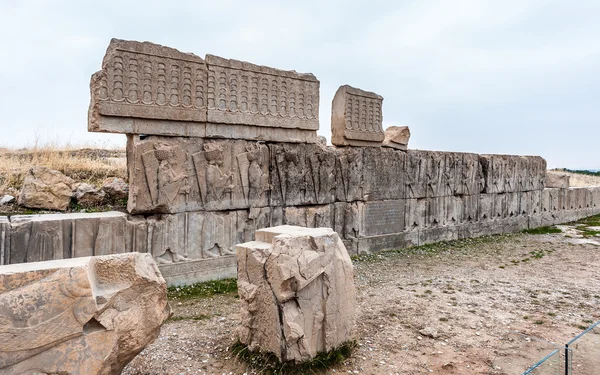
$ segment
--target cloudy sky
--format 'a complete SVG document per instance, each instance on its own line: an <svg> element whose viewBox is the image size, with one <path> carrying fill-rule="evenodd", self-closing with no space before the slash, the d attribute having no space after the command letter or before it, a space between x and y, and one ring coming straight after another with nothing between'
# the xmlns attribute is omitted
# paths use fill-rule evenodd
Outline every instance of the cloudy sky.
<svg viewBox="0 0 600 375"><path fill-rule="evenodd" d="M384 126L409 125L412 133L410 148L487 153L534 154L547 158L550 167L600 168L600 0L500 0L328 1L324 0L284 1L108 1L0 1L0 147L24 147L39 141L93 146L124 145L126 136L86 133L90 75L98 70L110 38L150 41L202 56L208 53L279 68L313 73L321 82L320 134L329 138L331 101L337 88L344 83L383 95Z"/></svg>

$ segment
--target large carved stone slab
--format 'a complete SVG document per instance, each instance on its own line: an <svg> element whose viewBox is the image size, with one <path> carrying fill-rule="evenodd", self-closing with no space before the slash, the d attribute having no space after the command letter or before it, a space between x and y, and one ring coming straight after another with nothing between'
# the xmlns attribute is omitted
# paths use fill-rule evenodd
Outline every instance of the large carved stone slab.
<svg viewBox="0 0 600 375"><path fill-rule="evenodd" d="M353 267L349 256L339 236L329 228L306 228L290 226L280 226L257 231L255 241L237 245L238 275L238 292L240 296L242 320L238 335L241 342L248 345L250 350L260 349L274 353L282 362L293 361L298 363L315 357L318 352L324 352L352 339L355 317L356 295L353 278Z"/></svg>
<svg viewBox="0 0 600 375"><path fill-rule="evenodd" d="M112 39L102 63L102 70L94 74L91 81L91 100L88 123L88 131L119 133L242 139L295 142L317 142L319 102L319 82L313 75L275 69L209 55L206 62L198 56L155 44Z"/></svg>
<svg viewBox="0 0 600 375"><path fill-rule="evenodd" d="M334 149L317 144L312 145L286 144L269 144L271 161L270 188L271 186L270 205L276 206L310 205L331 203L335 201L337 187L336 180L336 154Z"/></svg>
<svg viewBox="0 0 600 375"><path fill-rule="evenodd" d="M81 257L113 254L139 250L126 247L126 238L127 225L126 214L118 212L84 213L37 215L16 215L11 218L11 234L10 249L5 259L5 264L12 264Z"/></svg>
<svg viewBox="0 0 600 375"><path fill-rule="evenodd" d="M112 39L102 62L102 70L93 75L90 86L91 96L88 127L89 131L143 134L156 134L204 136L202 123L206 123L207 93L207 68L203 59L193 54L180 52L175 49L147 42L141 42Z"/></svg>
<svg viewBox="0 0 600 375"><path fill-rule="evenodd" d="M270 156L268 147L264 143L239 140L206 140L197 138L167 137L154 136L141 139L137 136L128 136L130 196L127 209L132 213L175 213L201 210L214 211L268 206L270 193L269 170Z"/></svg>
<svg viewBox="0 0 600 375"><path fill-rule="evenodd" d="M370 202L364 203L364 210L362 214L362 226L364 236L370 236L397 233L403 232L405 228L405 200L389 200Z"/></svg>
<svg viewBox="0 0 600 375"><path fill-rule="evenodd" d="M318 130L319 98L319 82L314 75L281 70L236 60L230 60L208 54L205 59L208 66L208 92L207 96L208 110L208 122L218 124L236 124L289 129Z"/></svg>
<svg viewBox="0 0 600 375"><path fill-rule="evenodd" d="M171 313L167 301L166 284L152 258L147 254L130 253L118 255L82 258L4 266L0 267L0 372L7 375L28 374L61 374L70 375L119 374L132 359L158 336L160 327Z"/></svg>
<svg viewBox="0 0 600 375"><path fill-rule="evenodd" d="M364 164L364 149L359 147L345 147L343 148L336 148L336 196L337 201L346 202L353 202L365 199L365 190L366 184L364 180L363 168Z"/></svg>
<svg viewBox="0 0 600 375"><path fill-rule="evenodd" d="M484 167L485 182L485 191L488 193L508 193L524 191L540 190L544 188L546 176L546 162L542 157L534 156L495 155L480 155L481 162Z"/></svg>
<svg viewBox="0 0 600 375"><path fill-rule="evenodd" d="M371 92L364 91L347 85L343 85L337 90L332 103L332 121L331 125L332 129L332 144L340 146L345 146L349 145L358 146L380 146L385 137L382 127L382 105L383 97Z"/></svg>
<svg viewBox="0 0 600 375"><path fill-rule="evenodd" d="M371 147L363 149L363 199L371 201L376 200L402 199L405 195L405 182L406 174L404 173L406 153L402 151L395 150L390 148L376 148Z"/></svg>

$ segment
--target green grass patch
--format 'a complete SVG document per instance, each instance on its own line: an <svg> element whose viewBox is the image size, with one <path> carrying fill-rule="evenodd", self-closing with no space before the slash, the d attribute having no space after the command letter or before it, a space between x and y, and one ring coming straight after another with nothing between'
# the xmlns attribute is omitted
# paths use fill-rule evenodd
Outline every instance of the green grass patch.
<svg viewBox="0 0 600 375"><path fill-rule="evenodd" d="M230 349L233 354L242 362L246 363L249 367L258 371L258 373L268 375L277 375L284 374L288 375L313 374L322 374L332 367L340 364L351 355L357 345L357 341L349 341L327 352L318 353L316 357L310 360L297 364L292 361L282 363L275 354L267 352L255 351L250 351L247 346L239 342L235 343Z"/></svg>
<svg viewBox="0 0 600 375"><path fill-rule="evenodd" d="M216 280L194 284L187 286L173 286L168 288L168 298L175 300L185 300L197 298L208 298L217 295L237 293L237 279L222 279L220 280Z"/></svg>
<svg viewBox="0 0 600 375"><path fill-rule="evenodd" d="M547 226L536 228L530 229L526 229L522 231L523 233L532 234L554 234L563 232L559 229L559 228Z"/></svg>
<svg viewBox="0 0 600 375"><path fill-rule="evenodd" d="M582 234L585 237L595 237L598 235L600 235L600 231L594 230L592 230L588 228L583 228L579 229L578 227L578 229Z"/></svg>

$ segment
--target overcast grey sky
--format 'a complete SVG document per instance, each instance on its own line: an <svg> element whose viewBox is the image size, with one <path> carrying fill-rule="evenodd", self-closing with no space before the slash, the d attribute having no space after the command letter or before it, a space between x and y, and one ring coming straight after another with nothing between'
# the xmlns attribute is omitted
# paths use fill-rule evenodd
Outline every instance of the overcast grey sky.
<svg viewBox="0 0 600 375"><path fill-rule="evenodd" d="M126 136L86 133L90 75L98 70L110 38L150 41L202 56L208 53L279 68L313 73L321 82L320 134L329 137L331 101L337 88L344 83L383 95L384 126L409 125L412 133L409 148L486 153L533 154L547 158L549 167L600 168L600 0L499 0L329 1L325 0L285 1L95 1L54 1L0 0L0 146L17 147L32 145L35 139L93 145L124 145Z"/></svg>

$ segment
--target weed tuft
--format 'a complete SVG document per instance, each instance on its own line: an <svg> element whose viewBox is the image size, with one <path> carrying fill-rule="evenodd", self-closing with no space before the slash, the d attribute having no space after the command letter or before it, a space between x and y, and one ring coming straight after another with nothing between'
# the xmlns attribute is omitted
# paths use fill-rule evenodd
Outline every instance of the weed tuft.
<svg viewBox="0 0 600 375"><path fill-rule="evenodd" d="M237 292L237 279L222 279L220 280L216 280L194 284L187 286L172 286L168 288L168 298L175 300L185 300L199 298L209 298L215 295L226 294L233 294Z"/></svg>

